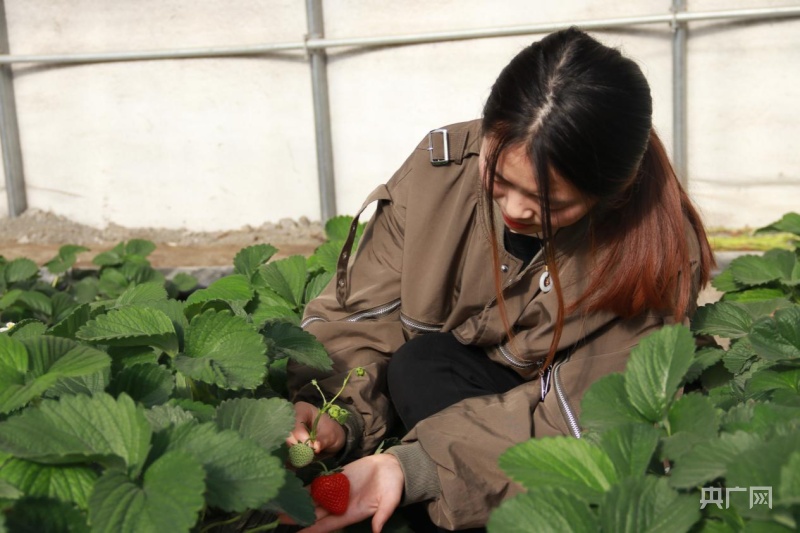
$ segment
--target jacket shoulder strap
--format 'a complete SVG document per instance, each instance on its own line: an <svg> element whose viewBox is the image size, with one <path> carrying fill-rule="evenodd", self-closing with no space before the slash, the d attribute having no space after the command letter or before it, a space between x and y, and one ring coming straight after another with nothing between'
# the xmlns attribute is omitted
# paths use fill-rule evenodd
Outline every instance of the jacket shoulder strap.
<svg viewBox="0 0 800 533"><path fill-rule="evenodd" d="M448 128L438 128L430 131L428 135L428 150L430 154L430 161L433 166L440 166L447 165L453 162L460 165L465 155L469 131L464 128L450 131Z"/></svg>

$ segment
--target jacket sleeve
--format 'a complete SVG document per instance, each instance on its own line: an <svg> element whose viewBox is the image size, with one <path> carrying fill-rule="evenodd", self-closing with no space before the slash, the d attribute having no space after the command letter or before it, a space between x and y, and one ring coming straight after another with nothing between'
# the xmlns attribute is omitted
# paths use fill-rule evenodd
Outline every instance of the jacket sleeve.
<svg viewBox="0 0 800 533"><path fill-rule="evenodd" d="M325 347L333 362L333 371L326 373L292 362L288 365L288 388L293 401L304 401L319 405L322 401L317 390L309 384L315 378L328 399L339 390L348 371L357 366L365 367L366 374L360 377L353 375L339 399L355 419L348 426L348 455L355 458L377 447L392 423L392 412L386 390L386 370L388 359L405 341L399 318L399 304L404 235L405 210L403 201L407 175L412 169L408 160L386 185L379 186L365 203L378 202L375 214L367 225L355 255L348 261L346 246L340 257L340 270L320 296L309 303L305 309L303 322L305 330L313 334Z"/></svg>

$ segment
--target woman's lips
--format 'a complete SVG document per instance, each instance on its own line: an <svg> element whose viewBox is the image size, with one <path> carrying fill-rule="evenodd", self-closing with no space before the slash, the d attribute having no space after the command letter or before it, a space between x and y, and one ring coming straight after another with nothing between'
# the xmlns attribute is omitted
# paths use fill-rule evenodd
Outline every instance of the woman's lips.
<svg viewBox="0 0 800 533"><path fill-rule="evenodd" d="M533 224L522 223L509 218L503 214L503 219L505 224L512 229L519 230L523 230L531 227Z"/></svg>

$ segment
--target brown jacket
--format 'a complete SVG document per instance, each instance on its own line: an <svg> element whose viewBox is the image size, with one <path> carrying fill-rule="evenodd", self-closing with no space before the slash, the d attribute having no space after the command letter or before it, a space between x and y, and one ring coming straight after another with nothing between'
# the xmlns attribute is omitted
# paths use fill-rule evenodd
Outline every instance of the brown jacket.
<svg viewBox="0 0 800 533"><path fill-rule="evenodd" d="M324 344L334 362L334 375L324 376L294 364L290 370L290 388L298 392L296 398L316 402L319 396L305 386L315 376L325 390L337 391L345 372L356 365L366 367L368 376L352 380L340 398L355 413L357 454L367 453L378 445L393 423L386 387L386 369L389 358L409 338L432 331L451 331L462 343L483 346L491 359L512 368L531 381L504 394L467 399L419 423L403 440L409 453L398 453L407 476L406 499L431 499L428 510L436 524L451 529L485 525L491 510L507 497L521 490L498 469L497 458L507 447L534 437L553 435L581 435L578 420L580 401L589 385L606 374L623 370L631 348L643 337L673 320L656 312L625 321L607 312L588 315L578 313L566 317L555 368L546 378L550 388L543 401L538 369L550 346L557 309L556 292L542 293L538 282L544 266L541 251L524 270L519 260L503 249L501 233L497 236L508 322L516 326L515 348L506 345L506 332L497 309L488 216L478 170L478 157L481 140L479 121L447 126L450 164L432 165L432 157L442 157L442 134L427 135L388 183L377 188L364 205L378 200L377 211L367 227L354 258L348 258L349 245L343 249L336 278L321 295L307 306L303 326ZM574 300L584 290L589 259L585 220L558 231L555 240L558 268L566 302ZM422 464L434 465L438 485L418 488L417 472L406 464L422 455ZM495 221L495 230L502 233L503 221Z"/></svg>

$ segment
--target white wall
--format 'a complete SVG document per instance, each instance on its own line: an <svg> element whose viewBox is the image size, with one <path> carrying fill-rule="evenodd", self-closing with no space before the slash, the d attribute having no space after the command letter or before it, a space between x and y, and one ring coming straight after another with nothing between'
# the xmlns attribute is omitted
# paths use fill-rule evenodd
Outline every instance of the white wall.
<svg viewBox="0 0 800 533"><path fill-rule="evenodd" d="M228 229L291 217L320 218L309 67L300 52L281 58L196 59L59 66L15 65L15 86L29 207L49 210L90 225L186 227L195 230ZM752 23L695 23L690 26L688 72L690 189L710 226L761 226L800 206L800 152L795 145L800 114L800 19ZM450 122L477 118L496 74L515 53L538 36L531 36L357 50L330 49L329 76L338 211L352 214L372 187L388 178L427 130ZM306 32L304 3L285 0L5 0L12 54L141 50L299 41ZM666 13L671 2L572 0L553 2L462 0L382 2L332 0L324 3L327 37L378 36L497 26ZM594 35L640 62L651 83L655 101L655 124L671 146L671 31L665 24ZM792 5L798 2L763 0L689 0L690 11ZM4 189L0 214L7 213Z"/></svg>

